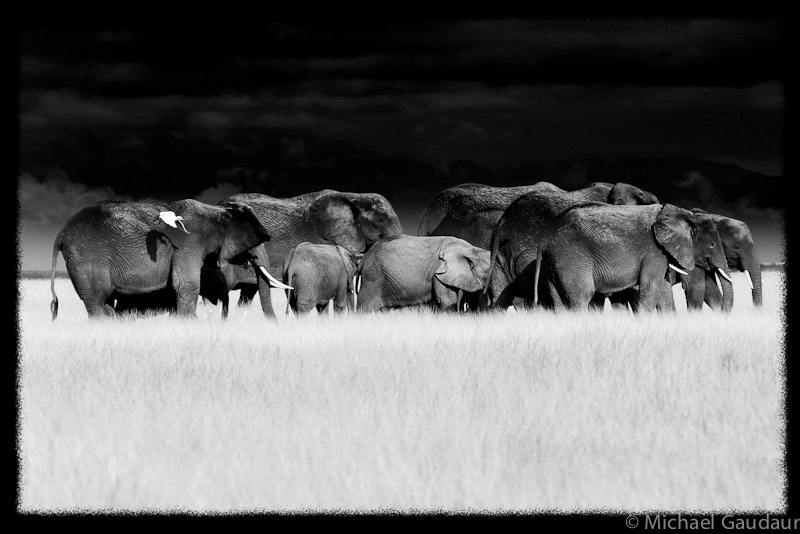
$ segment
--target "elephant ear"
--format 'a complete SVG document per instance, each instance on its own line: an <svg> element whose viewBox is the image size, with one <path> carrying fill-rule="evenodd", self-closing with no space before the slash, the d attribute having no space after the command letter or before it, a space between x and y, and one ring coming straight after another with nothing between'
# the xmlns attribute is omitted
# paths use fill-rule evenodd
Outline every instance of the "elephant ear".
<svg viewBox="0 0 800 534"><path fill-rule="evenodd" d="M694 231L694 224L692 212L670 204L665 204L661 210L653 226L654 235L656 240L684 270L691 270L695 268L693 239Z"/></svg>
<svg viewBox="0 0 800 534"><path fill-rule="evenodd" d="M226 211L229 213L233 220L247 223L252 225L254 229L266 236L265 241L269 241L271 237L268 230L263 225L252 207L244 203L236 201L229 201L225 206Z"/></svg>
<svg viewBox="0 0 800 534"><path fill-rule="evenodd" d="M343 247L351 252L363 252L366 245L363 235L357 222L357 212L348 200L339 195L329 194L320 197L309 206L306 219L311 225L316 234L326 240Z"/></svg>
<svg viewBox="0 0 800 534"><path fill-rule="evenodd" d="M233 201L225 204L225 216L229 219L224 223L225 229L223 236L218 264L221 268L233 260L236 256L252 249L271 239L269 232L262 224L252 208L248 205L240 202Z"/></svg>
<svg viewBox="0 0 800 534"><path fill-rule="evenodd" d="M440 248L439 257L439 262L435 274L436 278L443 283L448 286L459 288L469 292L474 292L483 289L483 285L476 274L474 266L477 260L470 251L471 247L462 247L450 245Z"/></svg>

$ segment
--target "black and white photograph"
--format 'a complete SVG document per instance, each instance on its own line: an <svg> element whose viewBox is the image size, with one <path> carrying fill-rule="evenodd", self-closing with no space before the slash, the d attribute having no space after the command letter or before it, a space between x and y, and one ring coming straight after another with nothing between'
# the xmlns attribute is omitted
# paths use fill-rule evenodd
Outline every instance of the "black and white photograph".
<svg viewBox="0 0 800 534"><path fill-rule="evenodd" d="M196 514L513 515L613 513L621 530L664 529L679 514L701 516L723 529L742 514L787 522L785 320L787 183L784 179L786 25L782 17L699 17L523 18L244 20L237 24L31 24L19 29L18 309L18 514Z"/></svg>

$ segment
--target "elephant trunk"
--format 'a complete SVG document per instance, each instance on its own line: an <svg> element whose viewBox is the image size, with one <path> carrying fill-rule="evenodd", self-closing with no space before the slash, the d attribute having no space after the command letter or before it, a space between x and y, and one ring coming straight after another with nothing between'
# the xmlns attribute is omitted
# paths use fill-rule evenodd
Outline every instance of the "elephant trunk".
<svg viewBox="0 0 800 534"><path fill-rule="evenodd" d="M271 288L269 280L265 277L256 273L259 297L260 298L262 310L265 317L274 317L275 315L272 304L271 297Z"/></svg>
<svg viewBox="0 0 800 534"><path fill-rule="evenodd" d="M52 320L56 319L58 312L58 299L55 290L55 279L57 262L57 258L62 246L62 234L59 233L54 243L52 255L51 276L51 294L52 292L51 310Z"/></svg>
<svg viewBox="0 0 800 534"><path fill-rule="evenodd" d="M722 268L720 268L717 274L722 290L723 301L722 306L722 312L730 312L732 308L734 299L733 286L732 282ZM727 276L723 276L724 273Z"/></svg>
<svg viewBox="0 0 800 534"><path fill-rule="evenodd" d="M281 287L281 284L268 273L269 261L264 245L261 245L255 248L255 257L252 261L255 273L261 305L264 316L269 317L274 317L275 315L272 304L271 295L271 286Z"/></svg>
<svg viewBox="0 0 800 534"><path fill-rule="evenodd" d="M740 268L749 274L752 285L752 290L753 304L756 306L762 306L762 283L761 268L760 264L753 254L740 257Z"/></svg>

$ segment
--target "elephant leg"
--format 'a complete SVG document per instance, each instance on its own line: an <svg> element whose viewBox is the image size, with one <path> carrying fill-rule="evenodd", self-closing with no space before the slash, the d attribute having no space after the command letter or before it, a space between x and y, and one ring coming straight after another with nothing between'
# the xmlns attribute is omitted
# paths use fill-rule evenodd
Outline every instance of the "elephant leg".
<svg viewBox="0 0 800 534"><path fill-rule="evenodd" d="M237 304L239 307L246 306L250 304L254 298L258 290L258 286L248 286L241 287L239 299Z"/></svg>
<svg viewBox="0 0 800 534"><path fill-rule="evenodd" d="M589 305L589 309L597 311L603 311L605 306L605 302L606 298L604 294L600 293L595 293L590 300Z"/></svg>
<svg viewBox="0 0 800 534"><path fill-rule="evenodd" d="M321 304L317 304L316 307L319 316L320 315L328 315L327 311L329 307L330 301L327 301Z"/></svg>
<svg viewBox="0 0 800 534"><path fill-rule="evenodd" d="M229 302L229 298L227 293L226 293L221 297L222 307L222 318L223 320L227 318L228 314Z"/></svg>
<svg viewBox="0 0 800 534"><path fill-rule="evenodd" d="M672 285L670 281L665 279L660 285L659 296L656 306L656 311L661 312L675 312L676 309L672 292Z"/></svg>
<svg viewBox="0 0 800 534"><path fill-rule="evenodd" d="M560 277L560 285L564 290L564 302L567 308L583 310L589 309L589 304L595 294L595 287L590 273L574 272L576 273L567 273L562 277Z"/></svg>
<svg viewBox="0 0 800 534"><path fill-rule="evenodd" d="M713 271L705 272L705 283L704 302L713 310L721 310L723 303L723 297L720 291Z"/></svg>
<svg viewBox="0 0 800 534"><path fill-rule="evenodd" d="M172 279L172 284L175 289L177 305L177 314L181 316L196 317L196 308L199 297L200 289L200 273L199 266L197 269L187 268L183 269L177 266L173 268Z"/></svg>
<svg viewBox="0 0 800 534"><path fill-rule="evenodd" d="M76 277L74 283L76 291L83 302L90 318L113 317L117 315L113 306L113 302L109 303L110 298L114 291L113 285L111 283L110 276L107 272L99 276L93 277L87 274L81 274Z"/></svg>
<svg viewBox="0 0 800 534"><path fill-rule="evenodd" d="M650 312L655 310L660 298L664 280L664 273L667 266L660 261L653 262L645 262L640 270L638 282L639 287L637 305L633 311L637 313L643 311Z"/></svg>
<svg viewBox="0 0 800 534"><path fill-rule="evenodd" d="M553 280L549 280L547 284L549 296L549 301L552 306L554 310L558 311L565 310L566 308L565 298L559 290L558 286ZM541 296L540 301L541 303Z"/></svg>
<svg viewBox="0 0 800 534"><path fill-rule="evenodd" d="M629 288L622 291L612 294L609 298L613 310L621 310L628 311L629 304L632 309L632 303L638 299L638 291L634 288Z"/></svg>
<svg viewBox="0 0 800 534"><path fill-rule="evenodd" d="M347 285L346 281L340 285L334 297L333 302L334 307L333 309L335 313L340 313L352 306L352 301L348 301L348 296Z"/></svg>

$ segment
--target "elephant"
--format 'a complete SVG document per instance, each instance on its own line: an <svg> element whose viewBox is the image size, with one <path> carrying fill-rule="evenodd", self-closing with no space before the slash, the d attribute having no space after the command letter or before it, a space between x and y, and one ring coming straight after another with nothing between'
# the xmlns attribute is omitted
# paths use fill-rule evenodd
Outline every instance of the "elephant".
<svg viewBox="0 0 800 534"><path fill-rule="evenodd" d="M587 202L611 203L617 205L628 202L657 202L657 197L629 184L620 183L613 185L601 182L576 191L553 190L549 188L525 194L513 201L503 213L493 230L490 244L492 272L482 300L482 308L505 309L513 303L527 305L532 305L535 291L534 278L539 242L552 221L563 212L571 207Z"/></svg>
<svg viewBox="0 0 800 534"><path fill-rule="evenodd" d="M732 308L734 300L734 291L730 280L725 273L721 273L713 266L704 268L699 264L685 274L670 269L667 279L668 292L665 297L672 302L672 286L680 283L685 291L687 308L698 310L702 309L704 301L713 310L720 310L728 313ZM727 258L728 254L726 250L723 234L719 231L720 227L717 223L718 219L713 217L705 211L695 208L691 210L695 217L695 225L708 229L705 234L710 235L716 232L719 236L726 258L728 267L731 268L731 261ZM610 296L610 300L615 307L627 307L635 297L635 291L629 290ZM720 282L721 290L717 284L718 276L723 276ZM670 305L674 308L674 302Z"/></svg>
<svg viewBox="0 0 800 534"><path fill-rule="evenodd" d="M244 203L232 202L226 207L208 205L191 199L165 203L142 203L114 200L106 200L82 209L70 218L57 236L53 247L51 281L51 311L53 320L57 316L58 302L54 286L55 270L58 253L62 252L70 278L90 317L115 316L114 301L121 300L126 309L170 300L173 291L175 312L180 315L194 317L201 284L201 271L207 256L216 253L216 268L225 270L228 265L250 263L255 266L254 273L268 262L268 258L259 255L258 245L271 238L268 230L262 225L251 207ZM268 288L271 281L263 276L258 276L259 287ZM140 294L151 294L137 299Z"/></svg>
<svg viewBox="0 0 800 534"><path fill-rule="evenodd" d="M707 212L699 208L694 208L690 210L697 214L705 214L713 220L722 242L722 246L729 269L734 269L745 272L751 288L753 302L754 306L762 306L762 288L761 265L757 255L752 235L748 226L743 221L717 214ZM690 281L687 288L687 303L691 301L694 307L702 307L703 300L713 308L717 307L721 300L720 292L715 283L708 283L707 277L705 283L701 285L700 280Z"/></svg>
<svg viewBox="0 0 800 534"><path fill-rule="evenodd" d="M450 236L424 236L394 235L381 240L365 253L358 269L356 288L358 292L357 311L374 311L400 307L427 305L439 310L454 310L461 311L464 299L472 293L481 292L489 277L489 251L472 245L463 239Z"/></svg>
<svg viewBox="0 0 800 534"><path fill-rule="evenodd" d="M177 302L175 292L171 285L167 285L165 288L149 293L130 295L117 294L113 307L117 313L135 314L139 315L151 311L164 311L173 313L177 311ZM217 306L218 301L222 303L222 319L226 319L229 311L229 288L223 270L217 266L218 253L213 253L206 256L201 271L199 296L205 301ZM267 258L265 251L259 246L253 252L256 257ZM270 279L270 286L281 288L288 287ZM226 273L230 271L235 264L228 264L225 268ZM268 272L264 276L271 277ZM265 259L261 264L267 264Z"/></svg>
<svg viewBox="0 0 800 534"><path fill-rule="evenodd" d="M671 204L632 206L616 206L592 202L571 207L554 219L543 237L538 251L534 278L535 298L546 306L558 309L588 309L598 295L609 295L638 287L631 302L633 312L675 308L667 275L670 268L684 273L695 269L719 271L729 290L733 286L725 270L727 264L716 227L709 218Z"/></svg>
<svg viewBox="0 0 800 534"><path fill-rule="evenodd" d="M334 311L341 312L346 309L353 310L356 304L356 298L354 285L358 261L361 255L354 255L342 246L302 242L285 257L283 268L283 282L294 289L287 289L287 303L286 314L291 309L300 314L305 314L316 308L318 312L324 312L332 298L334 302Z"/></svg>
<svg viewBox="0 0 800 534"><path fill-rule="evenodd" d="M442 191L433 198L422 217L417 236L440 235L450 235L461 238L476 246L490 250L492 233L497 223L507 208L517 199L526 194L551 192L562 193L566 191L549 182L538 182L531 185L508 187L496 187L474 183L462 184ZM630 184L620 183L595 182L581 190L581 199L616 204L643 204L658 203L658 199L652 194Z"/></svg>
<svg viewBox="0 0 800 534"><path fill-rule="evenodd" d="M388 200L380 194L342 192L326 189L289 198L276 198L256 193L237 194L220 200L217 205L223 206L239 202L251 206L263 226L269 231L273 239L261 245L270 263L266 268L276 277L282 276L285 257L302 242L339 245L352 253L363 253L382 238L403 232L400 221ZM239 305L248 304L258 291L265 315L274 315L269 291L262 291L252 270L235 264L222 269L228 288L241 290Z"/></svg>

